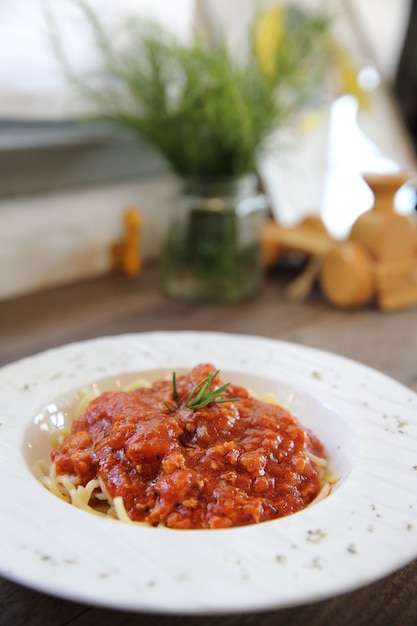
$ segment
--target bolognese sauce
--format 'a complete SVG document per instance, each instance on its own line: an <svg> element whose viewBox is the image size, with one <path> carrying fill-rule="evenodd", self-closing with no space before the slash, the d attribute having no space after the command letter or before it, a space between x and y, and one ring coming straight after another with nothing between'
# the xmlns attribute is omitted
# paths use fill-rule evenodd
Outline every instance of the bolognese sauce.
<svg viewBox="0 0 417 626"><path fill-rule="evenodd" d="M175 385L165 379L132 391L106 391L92 401L84 414L73 422L71 432L51 454L56 475L71 476L75 484L82 485L97 477L110 502L120 496L130 520L180 529L222 528L248 525L285 516L303 509L314 500L321 490L322 473L314 458L325 458L322 443L284 408L255 398L245 388L224 382L211 364L201 364L175 379ZM186 401L203 380L209 381L208 403L191 403ZM224 390L216 396L217 389Z"/></svg>

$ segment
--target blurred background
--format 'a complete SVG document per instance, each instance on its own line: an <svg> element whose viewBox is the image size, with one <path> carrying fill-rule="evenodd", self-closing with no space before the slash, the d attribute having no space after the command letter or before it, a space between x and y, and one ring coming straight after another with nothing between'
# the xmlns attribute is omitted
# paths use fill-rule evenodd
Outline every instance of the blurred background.
<svg viewBox="0 0 417 626"><path fill-rule="evenodd" d="M48 10L53 14L72 65L81 73L92 71L99 59L82 15L74 2L46 0L0 0L0 299L106 273L110 270L109 248L120 235L122 214L130 205L138 206L144 217L144 233L141 253L145 261L157 258L163 229L178 181L152 147L125 133L112 133L108 128L77 123L90 109L69 86L51 48L47 24ZM411 183L400 190L396 199L398 212L412 215L415 210L416 139L411 119L417 92L417 77L411 60L410 33L416 18L416 3L406 0L328 0L324 5L334 17L334 37L344 45L355 72L355 89L347 89L340 77L329 86L322 100L305 109L296 124L277 131L276 143L281 149L272 151L258 164L276 221L291 226L307 215L318 214L333 237L344 238L357 217L372 206L372 194L361 178L361 172L409 171ZM210 32L214 39L222 32L237 55L244 44L243 33L258 6L273 6L280 2L244 0L178 0L174 3L164 0L89 0L107 28L117 37L119 24L133 12L156 20L186 42L197 32ZM314 7L324 6L316 0L303 0L297 4Z"/></svg>

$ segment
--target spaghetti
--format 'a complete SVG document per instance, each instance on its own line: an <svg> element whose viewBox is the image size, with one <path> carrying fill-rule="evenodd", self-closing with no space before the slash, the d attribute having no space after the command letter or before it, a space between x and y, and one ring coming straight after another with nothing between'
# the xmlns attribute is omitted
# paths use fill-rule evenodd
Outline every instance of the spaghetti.
<svg viewBox="0 0 417 626"><path fill-rule="evenodd" d="M97 514L114 516L122 521L186 529L234 527L257 523L294 513L329 495L332 479L326 475L327 464L323 446L314 434L303 428L289 412L269 399L265 402L254 397L245 388L223 382L211 364L199 364L186 374L174 378L175 385L164 379L151 384L143 381L122 391L108 391L94 397L88 394L80 400L79 415L72 424L70 432L60 436L51 454L51 463L41 462L42 482L52 493L80 508Z"/></svg>

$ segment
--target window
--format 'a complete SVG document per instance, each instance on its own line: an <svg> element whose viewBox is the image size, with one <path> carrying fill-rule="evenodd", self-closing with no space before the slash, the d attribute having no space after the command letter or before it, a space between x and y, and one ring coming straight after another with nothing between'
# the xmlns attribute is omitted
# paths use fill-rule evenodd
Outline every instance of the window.
<svg viewBox="0 0 417 626"><path fill-rule="evenodd" d="M51 1L43 0L2 0L0 4L0 196L21 194L133 176L161 170L166 166L160 157L144 142L134 140L128 134L116 133L103 125L79 124L76 120L88 110L69 87L52 50L47 23L47 11L51 11L72 64L80 73L89 70L96 61L95 51L81 11L72 0ZM106 26L116 29L119 22L133 12L159 21L183 38L190 34L194 16L193 0L177 0L173 3L150 0L117 0L90 0L89 4L97 11Z"/></svg>

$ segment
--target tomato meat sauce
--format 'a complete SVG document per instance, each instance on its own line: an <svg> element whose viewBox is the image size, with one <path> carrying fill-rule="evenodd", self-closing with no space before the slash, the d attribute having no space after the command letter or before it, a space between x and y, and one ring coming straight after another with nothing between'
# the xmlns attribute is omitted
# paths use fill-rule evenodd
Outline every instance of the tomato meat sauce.
<svg viewBox="0 0 417 626"><path fill-rule="evenodd" d="M184 375L178 376L175 381L157 381L149 388L142 387L133 391L106 391L90 403L84 415L74 421L71 432L51 454L58 475L70 475L83 485L97 476L110 501L117 496L121 497L130 520L182 529L235 527L261 522L288 515L304 508L319 494L322 484L322 471L308 453L324 459L324 449L319 440L282 407L256 399L243 387L228 383L219 402L215 400L199 408L192 408L185 402L193 390L206 376L211 376L209 393L224 385L212 364L200 364Z"/></svg>

